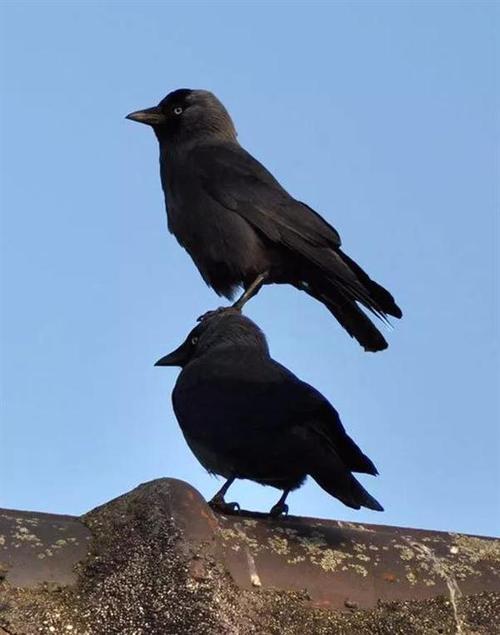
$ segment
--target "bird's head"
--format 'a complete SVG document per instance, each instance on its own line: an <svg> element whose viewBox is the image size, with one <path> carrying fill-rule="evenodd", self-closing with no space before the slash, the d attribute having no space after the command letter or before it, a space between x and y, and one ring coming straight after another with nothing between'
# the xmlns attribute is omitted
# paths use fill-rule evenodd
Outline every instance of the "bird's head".
<svg viewBox="0 0 500 635"><path fill-rule="evenodd" d="M262 331L249 319L242 315L239 311L231 309L211 313L201 321L189 334L184 342L176 349L156 362L154 366L179 366L183 368L191 362L208 353L217 352L221 354L235 349L250 348L257 353L268 356L269 351L266 339Z"/></svg>
<svg viewBox="0 0 500 635"><path fill-rule="evenodd" d="M232 119L224 106L213 93L205 90L178 89L170 93L156 106L130 113L126 118L135 121L146 124L152 127L160 142L170 143L197 140L215 136L225 140L236 140L236 132Z"/></svg>

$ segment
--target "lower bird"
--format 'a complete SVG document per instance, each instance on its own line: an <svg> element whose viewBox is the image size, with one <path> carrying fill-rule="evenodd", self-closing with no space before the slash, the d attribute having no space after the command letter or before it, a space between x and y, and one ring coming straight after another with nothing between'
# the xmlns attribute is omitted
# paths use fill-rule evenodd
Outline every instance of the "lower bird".
<svg viewBox="0 0 500 635"><path fill-rule="evenodd" d="M288 513L287 494L301 486L309 475L326 491L354 510L363 507L382 512L382 507L364 488L352 473L357 472L374 475L378 473L373 463L347 434L335 409L321 393L301 380L271 357L265 336L255 324L235 309L211 313L197 325L178 348L156 362L155 366L180 366L182 370L174 388L172 398L175 413L188 445L202 465L211 473L223 476L227 481L209 502L214 509L226 512L240 508L236 503L226 503L225 496L234 479L247 479L282 490L282 496L270 511L271 517Z"/></svg>

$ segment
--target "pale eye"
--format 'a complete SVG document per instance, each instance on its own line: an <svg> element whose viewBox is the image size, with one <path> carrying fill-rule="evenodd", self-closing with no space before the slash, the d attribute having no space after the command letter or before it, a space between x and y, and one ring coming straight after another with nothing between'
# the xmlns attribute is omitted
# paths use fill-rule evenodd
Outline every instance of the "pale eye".
<svg viewBox="0 0 500 635"><path fill-rule="evenodd" d="M191 339L191 343L193 346L197 344L198 340L198 337L194 337Z"/></svg>
<svg viewBox="0 0 500 635"><path fill-rule="evenodd" d="M182 114L183 110L183 108L179 106L178 106L174 108L173 107L173 112L175 115L179 115Z"/></svg>

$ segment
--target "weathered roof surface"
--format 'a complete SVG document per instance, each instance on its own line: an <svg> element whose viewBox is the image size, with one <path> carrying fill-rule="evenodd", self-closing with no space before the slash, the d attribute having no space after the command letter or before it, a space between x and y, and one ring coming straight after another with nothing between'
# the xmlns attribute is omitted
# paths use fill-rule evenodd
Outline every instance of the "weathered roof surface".
<svg viewBox="0 0 500 635"><path fill-rule="evenodd" d="M287 635L308 633L353 635L451 633L492 635L499 632L500 598L500 540L437 532L294 517L276 520L257 514L215 515L195 489L175 479L161 479L145 484L79 518L0 509L0 634L27 635L50 633L81 635L244 635L254 633Z"/></svg>

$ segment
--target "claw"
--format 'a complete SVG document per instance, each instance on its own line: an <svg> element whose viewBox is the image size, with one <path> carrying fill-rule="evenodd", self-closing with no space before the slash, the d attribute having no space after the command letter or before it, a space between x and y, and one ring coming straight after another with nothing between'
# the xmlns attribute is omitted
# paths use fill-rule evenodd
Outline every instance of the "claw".
<svg viewBox="0 0 500 635"><path fill-rule="evenodd" d="M240 505L236 502L231 502L229 503L224 500L223 497L216 496L207 504L215 511L229 515L233 514L237 514L240 510Z"/></svg>
<svg viewBox="0 0 500 635"><path fill-rule="evenodd" d="M279 504L274 505L270 511L269 513L270 517L274 518L278 518L282 516L287 516L288 514L289 509L288 505L284 503L281 504L277 503Z"/></svg>
<svg viewBox="0 0 500 635"><path fill-rule="evenodd" d="M225 307L218 307L218 308L214 310L210 310L199 316L197 319L198 322L201 322L208 318L209 318L219 313L230 311L236 312L240 313L240 310L231 306L227 306Z"/></svg>

